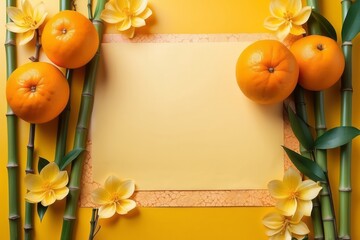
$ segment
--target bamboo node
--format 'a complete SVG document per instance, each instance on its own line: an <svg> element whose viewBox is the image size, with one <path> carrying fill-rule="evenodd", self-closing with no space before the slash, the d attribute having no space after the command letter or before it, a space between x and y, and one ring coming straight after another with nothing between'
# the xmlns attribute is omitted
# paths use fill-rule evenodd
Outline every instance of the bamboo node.
<svg viewBox="0 0 360 240"><path fill-rule="evenodd" d="M76 220L76 217L72 216L64 215L63 219L68 221L72 221Z"/></svg>
<svg viewBox="0 0 360 240"><path fill-rule="evenodd" d="M13 113L15 112L10 111L6 113L6 115L7 117L12 116L17 116Z"/></svg>
<svg viewBox="0 0 360 240"><path fill-rule="evenodd" d="M26 174L30 174L28 173L33 174L34 172L34 170L32 169L26 169L25 172Z"/></svg>
<svg viewBox="0 0 360 240"><path fill-rule="evenodd" d="M9 218L9 220L15 220L20 219L20 216L18 215L10 215Z"/></svg>
<svg viewBox="0 0 360 240"><path fill-rule="evenodd" d="M352 188L350 187L341 187L340 189L339 187L339 192L351 192L352 190Z"/></svg>
<svg viewBox="0 0 360 240"><path fill-rule="evenodd" d="M12 40L7 40L4 45L7 46L16 46L16 43L14 39L10 39Z"/></svg>
<svg viewBox="0 0 360 240"><path fill-rule="evenodd" d="M27 231L33 230L35 228L31 225L29 224L25 224L27 225L24 225L24 230Z"/></svg>
<svg viewBox="0 0 360 240"><path fill-rule="evenodd" d="M344 91L353 92L353 88L351 87L347 87L349 88L343 88L340 90Z"/></svg>
<svg viewBox="0 0 360 240"><path fill-rule="evenodd" d="M342 46L352 46L353 45L351 41L344 41L342 44Z"/></svg>
<svg viewBox="0 0 360 240"><path fill-rule="evenodd" d="M342 240L349 240L352 238L350 236L346 235L344 236L340 236L339 239Z"/></svg>
<svg viewBox="0 0 360 240"><path fill-rule="evenodd" d="M20 166L16 163L8 163L7 166L8 169L13 168L17 168Z"/></svg>
<svg viewBox="0 0 360 240"><path fill-rule="evenodd" d="M330 222L334 221L334 218L332 217L324 217L322 220L326 222Z"/></svg>
<svg viewBox="0 0 360 240"><path fill-rule="evenodd" d="M80 187L76 186L70 186L68 187L70 191L75 191L80 190Z"/></svg>

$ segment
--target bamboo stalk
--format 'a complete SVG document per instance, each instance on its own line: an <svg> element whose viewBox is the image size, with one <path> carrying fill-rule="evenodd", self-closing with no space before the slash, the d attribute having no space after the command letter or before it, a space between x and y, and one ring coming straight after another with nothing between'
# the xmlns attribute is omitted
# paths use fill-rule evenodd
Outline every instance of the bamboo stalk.
<svg viewBox="0 0 360 240"><path fill-rule="evenodd" d="M17 118L10 107L7 105L7 111L6 115L7 119L7 131L8 153L8 160L7 164L8 174L9 213L9 222L10 240L15 240L19 239L20 222L19 203L19 176L18 153L17 122ZM6 73L7 79L16 68L17 64L16 57L15 34L9 31L6 31L5 47L6 55ZM16 6L16 0L6 0L6 7ZM6 15L6 22L11 22L10 18Z"/></svg>
<svg viewBox="0 0 360 240"><path fill-rule="evenodd" d="M27 147L27 156L26 171L25 169L26 174L33 173L34 173L33 164L34 147L35 131L35 124L30 124L29 137L29 139ZM25 239L28 240L32 239L32 235L34 227L33 228L34 208L34 204L25 201L25 222L24 227Z"/></svg>
<svg viewBox="0 0 360 240"><path fill-rule="evenodd" d="M59 116L58 119L57 140L56 145L54 162L58 164L59 166L59 164L66 153L67 142L68 124L69 126L70 112L71 107L70 104L70 96L67 104L65 108ZM61 0L60 3L60 11L67 10L71 10L72 8L72 0ZM70 95L71 93L71 85L72 81L73 71L72 69L67 69L66 72L66 78L69 84L70 90Z"/></svg>
<svg viewBox="0 0 360 240"><path fill-rule="evenodd" d="M337 228L333 203L330 184L329 180L325 183L321 183L322 189L320 192L320 199L322 216L324 233L325 239L337 239ZM321 136L326 130L325 118L324 101L324 91L315 92L314 104L315 120L316 132L317 136ZM327 150L316 150L315 155L315 160L327 175Z"/></svg>
<svg viewBox="0 0 360 240"><path fill-rule="evenodd" d="M340 148L340 168L339 191L339 217L340 221L339 228L339 239L351 239L351 188L352 190L351 181L351 165L352 143L350 142ZM347 41L342 43L342 47L345 58L345 69L341 79L341 111L340 122L341 126L352 126L352 95L353 91L352 84L352 41ZM342 16L343 22L351 5L352 4L350 0L341 0L342 8Z"/></svg>
<svg viewBox="0 0 360 240"><path fill-rule="evenodd" d="M31 123L30 125L29 132L29 139L27 147L27 156L26 171L25 169L26 174L33 173L34 173L33 165L34 157L34 151L35 129L35 124ZM25 219L24 230L25 240L31 240L32 238L33 231L34 227L33 228L34 214L34 207L35 205L26 201L25 202ZM39 60L40 53L41 47L41 42L40 40L41 38L39 30L40 29L36 29L36 38L35 51L35 55L29 58L30 60L34 62L38 62Z"/></svg>
<svg viewBox="0 0 360 240"><path fill-rule="evenodd" d="M73 148L85 148L87 139L89 125L93 106L96 75L97 70L100 57L100 43L99 45L98 51L91 61L87 65L80 107ZM82 174L82 170L84 157L84 152L77 157L72 165L69 186L70 191L67 200L63 222L63 225L61 239L66 240L71 239L74 230L74 226L76 219L78 201L80 193L80 186ZM97 5L97 10L94 17L93 22L94 25L97 30L101 44L102 41L103 24L100 18L100 14L105 5L106 0L98 0Z"/></svg>
<svg viewBox="0 0 360 240"><path fill-rule="evenodd" d="M98 214L98 209L94 208L92 210L92 217L90 223L90 227L89 240L93 240L95 236L99 229L97 229L97 225L99 217Z"/></svg>
<svg viewBox="0 0 360 240"><path fill-rule="evenodd" d="M320 204L318 196L317 198L313 199L313 209L311 215L314 233L314 239L316 240L320 240L324 239L324 233L322 219L321 207ZM301 119L307 123L308 122L306 106L305 95L305 91L302 87L298 85L296 88L294 93L295 97L295 104L296 112ZM313 158L311 153L309 151L305 150L303 146L301 144L300 147L300 154L309 158Z"/></svg>

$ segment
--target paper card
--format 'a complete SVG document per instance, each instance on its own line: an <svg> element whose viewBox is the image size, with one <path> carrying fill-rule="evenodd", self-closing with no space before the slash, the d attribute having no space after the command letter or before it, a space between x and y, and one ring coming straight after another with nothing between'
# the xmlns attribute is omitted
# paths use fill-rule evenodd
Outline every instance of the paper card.
<svg viewBox="0 0 360 240"><path fill-rule="evenodd" d="M235 65L240 52L253 41L270 37L263 34L234 34L228 35L147 35L132 41L125 40L117 35L107 35L102 46L103 63L97 81L89 146L91 167L85 166L88 178L84 187L83 202L90 202L86 199L87 193L104 181L111 174L123 178L135 179L138 191L135 197L140 206L211 206L268 205L272 203L266 189L267 183L273 179L281 179L284 171L284 153L280 145L284 145L284 122L281 104L266 106L256 104L245 97L237 86L235 75Z"/></svg>

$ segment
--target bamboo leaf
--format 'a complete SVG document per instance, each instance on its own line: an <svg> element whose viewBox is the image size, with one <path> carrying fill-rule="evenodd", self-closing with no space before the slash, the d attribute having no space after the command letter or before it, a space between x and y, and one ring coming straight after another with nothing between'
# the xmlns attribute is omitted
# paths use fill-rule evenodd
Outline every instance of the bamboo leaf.
<svg viewBox="0 0 360 240"><path fill-rule="evenodd" d="M355 1L351 6L348 11L344 21L342 31L342 33L341 31L343 43L345 41L352 41L360 31L360 1Z"/></svg>
<svg viewBox="0 0 360 240"><path fill-rule="evenodd" d="M322 33L322 35L329 37L337 41L337 36L335 28L332 25L326 18L319 13L313 10L308 21L309 26L310 25L315 23L315 22L319 24L320 29Z"/></svg>
<svg viewBox="0 0 360 240"><path fill-rule="evenodd" d="M338 147L350 142L353 139L359 135L360 135L360 130L354 127L350 126L342 126L334 128L333 128L327 131L316 139L315 142L315 148L320 149L329 149Z"/></svg>
<svg viewBox="0 0 360 240"><path fill-rule="evenodd" d="M326 182L327 180L326 176L324 172L318 164L310 159L303 156L299 154L284 146L283 147L283 148L290 159L297 169L306 176L313 180L313 181L317 181Z"/></svg>
<svg viewBox="0 0 360 240"><path fill-rule="evenodd" d="M43 206L40 202L38 203L37 204L37 212L40 219L40 223L41 222L45 214L48 207L46 206L47 207Z"/></svg>
<svg viewBox="0 0 360 240"><path fill-rule="evenodd" d="M40 157L39 156L38 167L38 172L40 172L48 163L49 165L49 161L47 159Z"/></svg>
<svg viewBox="0 0 360 240"><path fill-rule="evenodd" d="M67 154L66 154L59 164L60 171L61 170L63 170L72 162L86 149L83 148L76 148L72 150Z"/></svg>
<svg viewBox="0 0 360 240"><path fill-rule="evenodd" d="M309 128L302 118L300 118L289 106L288 109L288 114L290 123L292 130L302 146L308 151L313 150L314 146L314 141Z"/></svg>

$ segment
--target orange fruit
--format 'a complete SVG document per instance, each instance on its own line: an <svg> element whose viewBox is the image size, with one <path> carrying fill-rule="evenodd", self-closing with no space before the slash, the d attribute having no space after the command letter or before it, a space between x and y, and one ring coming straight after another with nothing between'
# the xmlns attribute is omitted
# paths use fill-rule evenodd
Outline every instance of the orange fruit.
<svg viewBox="0 0 360 240"><path fill-rule="evenodd" d="M8 104L16 115L20 118L31 123L42 123L50 121L60 114L67 104L69 97L69 86L67 81L62 72L50 63L40 62L30 62L19 67L10 75L6 85L6 96Z"/></svg>
<svg viewBox="0 0 360 240"><path fill-rule="evenodd" d="M66 68L78 68L88 63L93 57L98 49L99 39L97 32L91 21L81 14L75 11L67 10L58 13L51 18L46 24L42 33L42 44L43 50L49 59L58 66Z"/></svg>
<svg viewBox="0 0 360 240"><path fill-rule="evenodd" d="M317 91L323 90L328 88L335 84L340 78L344 70L345 64L345 60L341 49L333 39L324 36L316 35L311 35L300 39L293 43L290 49L294 55L298 62L300 71L299 74L299 85L308 90Z"/></svg>
<svg viewBox="0 0 360 240"><path fill-rule="evenodd" d="M237 82L244 95L256 102L262 104L274 104L282 101L290 95L296 86L299 72L299 68L295 58L291 52L280 42L275 40L261 40L253 43L246 48L244 50L239 56L236 67L236 74Z"/></svg>

